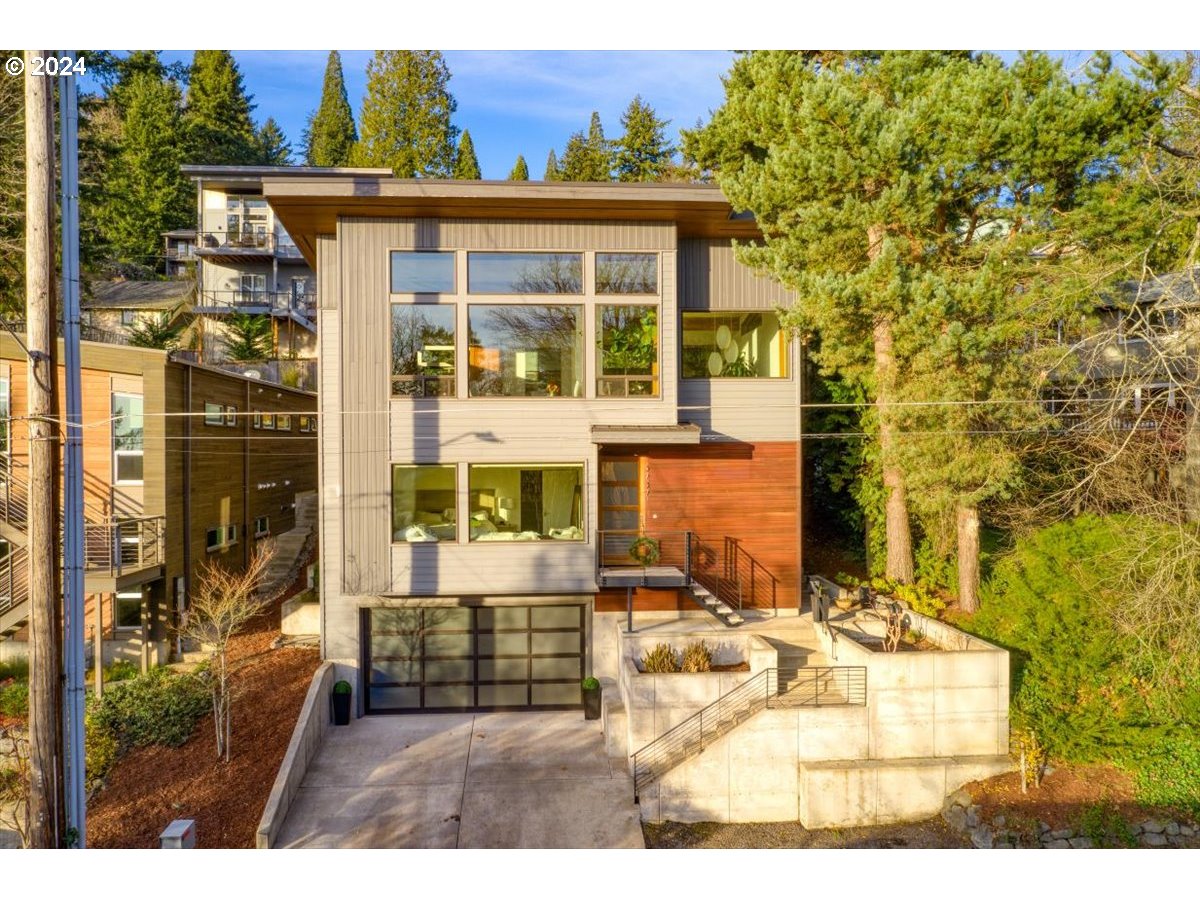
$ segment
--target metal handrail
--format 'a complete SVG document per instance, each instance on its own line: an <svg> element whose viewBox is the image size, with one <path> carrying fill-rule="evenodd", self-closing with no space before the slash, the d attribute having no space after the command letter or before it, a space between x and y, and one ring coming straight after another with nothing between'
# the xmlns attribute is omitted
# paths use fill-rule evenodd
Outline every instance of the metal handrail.
<svg viewBox="0 0 1200 900"><path fill-rule="evenodd" d="M13 546L4 558L0 559L0 613L4 613L28 601L29 580L28 575L28 553L25 548Z"/></svg>
<svg viewBox="0 0 1200 900"><path fill-rule="evenodd" d="M262 251L273 253L277 242L275 234L268 231L243 231L230 232L226 231L206 231L197 233L195 252L200 253L207 250Z"/></svg>
<svg viewBox="0 0 1200 900"><path fill-rule="evenodd" d="M635 568L640 565L628 552L630 546L636 539L647 538L657 541L659 548L659 557L654 566L678 568L687 580L691 580L691 545L693 532L680 530L610 529L597 531L596 560L596 575L598 584L604 568Z"/></svg>
<svg viewBox="0 0 1200 900"><path fill-rule="evenodd" d="M700 752L763 708L793 708L803 706L864 706L866 702L866 667L849 667L803 667L783 671L789 674L784 691L780 689L780 670L776 668L765 669L709 704L634 753L632 757L635 803L642 789L690 756Z"/></svg>

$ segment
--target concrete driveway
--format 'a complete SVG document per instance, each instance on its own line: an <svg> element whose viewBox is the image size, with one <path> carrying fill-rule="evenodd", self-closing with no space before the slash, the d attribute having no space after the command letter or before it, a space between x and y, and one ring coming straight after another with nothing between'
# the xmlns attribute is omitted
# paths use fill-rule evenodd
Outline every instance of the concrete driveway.
<svg viewBox="0 0 1200 900"><path fill-rule="evenodd" d="M369 717L352 721L351 726L330 729L292 805L277 842L278 847L400 848L640 848L645 847L631 781L618 760L608 760L599 721L584 722L580 711L529 713L430 714Z"/></svg>

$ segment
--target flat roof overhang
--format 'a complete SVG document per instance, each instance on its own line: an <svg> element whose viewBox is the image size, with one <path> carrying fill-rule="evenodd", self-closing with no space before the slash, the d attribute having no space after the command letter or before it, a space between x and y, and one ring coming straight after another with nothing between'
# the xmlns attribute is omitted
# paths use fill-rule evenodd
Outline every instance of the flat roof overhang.
<svg viewBox="0 0 1200 900"><path fill-rule="evenodd" d="M339 217L396 218L474 218L591 221L595 220L673 222L682 237L755 239L762 236L752 215L735 212L719 188L713 185L473 181L426 179L400 179L358 176L310 179L300 176L276 177L262 176L263 192L275 213L311 265L315 265L316 235L336 235Z"/></svg>
<svg viewBox="0 0 1200 900"><path fill-rule="evenodd" d="M692 423L673 425L635 425L627 426L605 425L591 425L591 443L607 445L700 445L701 433L701 426Z"/></svg>

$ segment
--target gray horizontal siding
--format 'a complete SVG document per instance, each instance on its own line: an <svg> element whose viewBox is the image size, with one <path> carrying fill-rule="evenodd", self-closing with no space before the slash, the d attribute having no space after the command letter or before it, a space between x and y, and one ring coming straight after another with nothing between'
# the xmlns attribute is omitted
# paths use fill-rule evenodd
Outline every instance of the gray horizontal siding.
<svg viewBox="0 0 1200 900"><path fill-rule="evenodd" d="M754 271L738 262L730 241L717 239L684 239L679 241L678 263L679 279L679 300L681 309L770 309L781 306L788 307L794 302L794 294L770 278L756 275Z"/></svg>
<svg viewBox="0 0 1200 900"><path fill-rule="evenodd" d="M436 596L520 593L527 594L591 591L595 589L593 544L580 542L531 541L463 544L448 543L412 545L398 544L392 547L392 594Z"/></svg>
<svg viewBox="0 0 1200 900"><path fill-rule="evenodd" d="M799 439L800 423L798 416L801 388L800 348L794 338L790 344L789 361L790 378L784 379L686 379L680 381L678 418L680 422L694 423L702 428L702 440L769 441L794 441Z"/></svg>

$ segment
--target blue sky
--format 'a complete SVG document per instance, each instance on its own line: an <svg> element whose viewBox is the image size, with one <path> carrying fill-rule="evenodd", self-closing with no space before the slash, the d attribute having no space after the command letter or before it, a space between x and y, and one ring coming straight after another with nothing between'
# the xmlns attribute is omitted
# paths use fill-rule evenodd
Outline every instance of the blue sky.
<svg viewBox="0 0 1200 900"><path fill-rule="evenodd" d="M726 51L504 51L445 51L451 75L450 89L458 104L455 124L470 131L484 178L502 179L508 175L519 153L526 157L532 178L541 179L550 148L560 153L570 133L587 127L592 110L599 111L608 138L620 135L620 114L638 92L664 118L672 120L668 130L677 141L679 127L690 127L722 103L723 91L720 76L727 71L734 55ZM327 51L234 51L248 91L253 94L257 121L273 115L297 149L307 115L318 105ZM365 71L371 52L342 51L348 94L357 120L366 81ZM164 60L190 63L191 52L164 51Z"/></svg>

